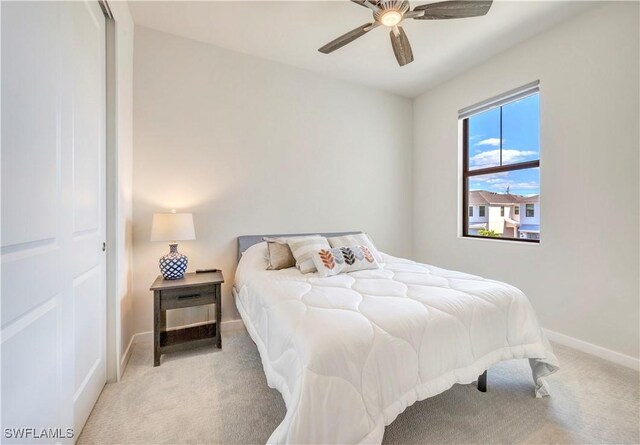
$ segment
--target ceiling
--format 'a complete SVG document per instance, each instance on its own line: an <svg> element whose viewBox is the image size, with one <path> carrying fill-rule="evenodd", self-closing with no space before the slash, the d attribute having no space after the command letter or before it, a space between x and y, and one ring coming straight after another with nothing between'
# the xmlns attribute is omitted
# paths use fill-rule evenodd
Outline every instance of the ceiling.
<svg viewBox="0 0 640 445"><path fill-rule="evenodd" d="M208 43L221 47L409 97L414 97L498 53L587 8L593 2L567 1L495 1L489 13L484 17L435 21L408 20L402 23L412 45L415 61L403 67L397 65L386 28L381 27L329 55L318 53L318 48L342 34L372 20L371 11L346 0L311 1L237 1L130 1L129 5L134 21L138 25ZM432 1L411 1L411 7Z"/></svg>

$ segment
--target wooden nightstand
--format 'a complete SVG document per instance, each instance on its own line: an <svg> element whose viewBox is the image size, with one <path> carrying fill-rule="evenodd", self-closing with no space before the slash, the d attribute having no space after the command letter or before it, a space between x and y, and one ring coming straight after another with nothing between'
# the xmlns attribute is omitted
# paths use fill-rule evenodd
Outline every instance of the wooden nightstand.
<svg viewBox="0 0 640 445"><path fill-rule="evenodd" d="M157 277L150 289L154 292L154 366L160 366L160 358L162 354L208 345L216 345L218 349L222 347L220 330L221 316L221 285L224 281L222 271L207 273L186 273L183 278L175 280L166 280L161 276ZM166 330L166 310L197 306L215 303L216 321L191 327Z"/></svg>

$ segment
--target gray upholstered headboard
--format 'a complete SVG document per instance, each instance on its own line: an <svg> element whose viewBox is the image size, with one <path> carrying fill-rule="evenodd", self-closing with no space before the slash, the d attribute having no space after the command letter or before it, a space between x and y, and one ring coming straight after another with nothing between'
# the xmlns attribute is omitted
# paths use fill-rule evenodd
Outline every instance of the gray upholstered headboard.
<svg viewBox="0 0 640 445"><path fill-rule="evenodd" d="M326 237L332 237L363 233L360 231L350 231L348 232L321 233L289 234L280 234L258 235L252 235L240 236L237 238L238 248L238 254L237 258L239 262L242 255L247 249L255 244L262 242L264 237L291 237L296 236L319 235Z"/></svg>

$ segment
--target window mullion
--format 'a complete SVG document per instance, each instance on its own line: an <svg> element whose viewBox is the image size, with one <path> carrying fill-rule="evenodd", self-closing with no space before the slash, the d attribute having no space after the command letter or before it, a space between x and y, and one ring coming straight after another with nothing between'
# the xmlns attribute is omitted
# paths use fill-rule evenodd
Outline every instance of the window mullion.
<svg viewBox="0 0 640 445"><path fill-rule="evenodd" d="M484 168L482 169L468 170L464 172L464 177L468 177L485 175L489 174L519 170L539 167L540 163L541 162L538 160L512 164L508 164L504 166L490 167Z"/></svg>
<svg viewBox="0 0 640 445"><path fill-rule="evenodd" d="M504 107L500 106L500 136L499 134L500 142L500 166L503 166L503 158L502 154L503 148L503 108Z"/></svg>

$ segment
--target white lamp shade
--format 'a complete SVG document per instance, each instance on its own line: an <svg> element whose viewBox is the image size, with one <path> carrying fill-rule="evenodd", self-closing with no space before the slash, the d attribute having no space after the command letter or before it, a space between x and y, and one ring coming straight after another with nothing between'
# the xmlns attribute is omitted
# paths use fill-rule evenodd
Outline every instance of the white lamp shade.
<svg viewBox="0 0 640 445"><path fill-rule="evenodd" d="M195 240L195 233L193 221L193 217L191 213L157 213L153 215L151 235L151 241L170 241Z"/></svg>

